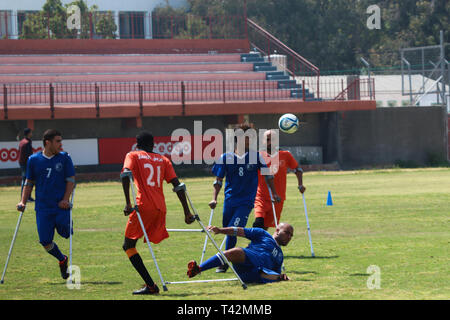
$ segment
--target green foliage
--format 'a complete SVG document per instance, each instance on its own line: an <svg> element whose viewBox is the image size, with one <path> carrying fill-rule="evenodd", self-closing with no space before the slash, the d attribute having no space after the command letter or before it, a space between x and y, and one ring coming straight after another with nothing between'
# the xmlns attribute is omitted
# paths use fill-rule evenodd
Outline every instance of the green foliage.
<svg viewBox="0 0 450 320"><path fill-rule="evenodd" d="M371 0L247 0L247 13L249 17L321 69L329 70L338 69L349 69L361 65L359 58L363 56L369 59L373 67L385 67L399 64L399 49L405 47L434 45L439 43L439 31L444 29L445 37L445 42L450 42L450 1L422 0L382 0L375 3L379 6L381 10L381 29L368 30L367 21L370 15L366 12L368 7L374 4ZM244 1L228 0L188 0L190 13L198 16L221 15L235 15L244 13Z"/></svg>
<svg viewBox="0 0 450 320"><path fill-rule="evenodd" d="M21 39L68 39L72 38L87 39L91 38L91 18L93 26L92 31L96 30L96 34L104 38L115 38L115 33L117 27L111 14L107 15L97 15L98 6L94 5L88 8L85 2L81 0L77 0L63 6L60 0L47 0L41 11L27 16L22 28ZM71 5L75 5L79 7L81 16L81 30L68 30L67 25L68 15L67 10Z"/></svg>

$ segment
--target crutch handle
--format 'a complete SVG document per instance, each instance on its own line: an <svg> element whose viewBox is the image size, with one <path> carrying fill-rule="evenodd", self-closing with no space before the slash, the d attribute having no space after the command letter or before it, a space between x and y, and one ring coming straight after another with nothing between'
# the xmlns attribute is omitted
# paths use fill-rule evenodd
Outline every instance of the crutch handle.
<svg viewBox="0 0 450 320"><path fill-rule="evenodd" d="M121 179L129 177L127 178L130 178L130 180L133 180L133 176L132 171L128 170L124 170L120 175L120 177Z"/></svg>

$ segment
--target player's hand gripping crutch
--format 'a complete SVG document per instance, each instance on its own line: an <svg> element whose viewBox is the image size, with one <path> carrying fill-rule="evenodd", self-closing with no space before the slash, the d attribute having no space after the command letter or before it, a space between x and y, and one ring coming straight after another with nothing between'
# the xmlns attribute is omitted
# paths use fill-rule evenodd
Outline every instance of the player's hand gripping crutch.
<svg viewBox="0 0 450 320"><path fill-rule="evenodd" d="M19 211L21 211L19 216L15 230L13 237L8 254L7 258L2 275L0 282L2 284L4 283L4 279L9 262L12 252L12 251L16 238L19 228L22 218L23 214L25 210L25 206L18 208Z"/></svg>
<svg viewBox="0 0 450 320"><path fill-rule="evenodd" d="M305 215L307 226L308 233L310 245L311 250L311 254L313 258L315 257L312 241L310 228L308 216L307 212L307 208L306 204L305 197L304 193L302 193L303 203L304 205Z"/></svg>
<svg viewBox="0 0 450 320"><path fill-rule="evenodd" d="M225 261L236 276L239 281L244 289L248 288L247 287L247 286L242 280L238 274L235 270L233 266L226 257L225 255L219 247L210 233L204 225L202 221L201 221L197 211L192 202L184 184L185 183L183 183L178 186L178 188L183 188L185 192L188 202L194 213L194 218L197 220L201 227L204 231L209 239L213 244L224 261Z"/></svg>
<svg viewBox="0 0 450 320"><path fill-rule="evenodd" d="M128 170L126 170L119 176L122 178L127 176L130 180L130 184L133 198L134 202L134 209L138 218L140 224L146 241L153 260L154 262L161 281L164 291L168 290L165 282L160 271L156 258L153 251L143 222L141 218L137 204L136 195L134 187L134 184L132 172Z"/></svg>
<svg viewBox="0 0 450 320"><path fill-rule="evenodd" d="M74 200L76 184L75 186L75 183L72 192L70 204L70 216L69 243L69 274L68 283L72 283L72 271L73 273L72 266L73 246L73 219L72 212Z"/></svg>

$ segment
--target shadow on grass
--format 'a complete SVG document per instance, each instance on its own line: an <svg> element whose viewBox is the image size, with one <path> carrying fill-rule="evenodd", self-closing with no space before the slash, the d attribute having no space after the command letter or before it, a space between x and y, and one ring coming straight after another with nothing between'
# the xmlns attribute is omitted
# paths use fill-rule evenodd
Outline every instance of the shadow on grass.
<svg viewBox="0 0 450 320"><path fill-rule="evenodd" d="M118 285L122 284L122 282L110 281L81 281L80 284L83 285ZM52 285L64 285L67 283L49 283Z"/></svg>
<svg viewBox="0 0 450 320"><path fill-rule="evenodd" d="M300 255L302 256L284 256L285 259L335 259L340 257L338 256L316 256L314 257L310 256L306 256Z"/></svg>
<svg viewBox="0 0 450 320"><path fill-rule="evenodd" d="M351 276L361 276L368 277L372 274L360 273L355 273L353 274L348 275Z"/></svg>
<svg viewBox="0 0 450 320"><path fill-rule="evenodd" d="M292 274L290 273L295 274L301 275L310 274L317 274L317 272L313 271L287 271L287 273Z"/></svg>

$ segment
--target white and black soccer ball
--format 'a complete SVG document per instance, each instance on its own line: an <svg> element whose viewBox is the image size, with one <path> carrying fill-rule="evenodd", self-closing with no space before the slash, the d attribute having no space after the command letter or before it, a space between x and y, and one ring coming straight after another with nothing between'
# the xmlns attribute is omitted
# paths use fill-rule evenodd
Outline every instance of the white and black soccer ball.
<svg viewBox="0 0 450 320"><path fill-rule="evenodd" d="M297 131L299 127L299 122L298 118L294 115L289 113L281 116L278 123L280 130L285 133L291 134Z"/></svg>

